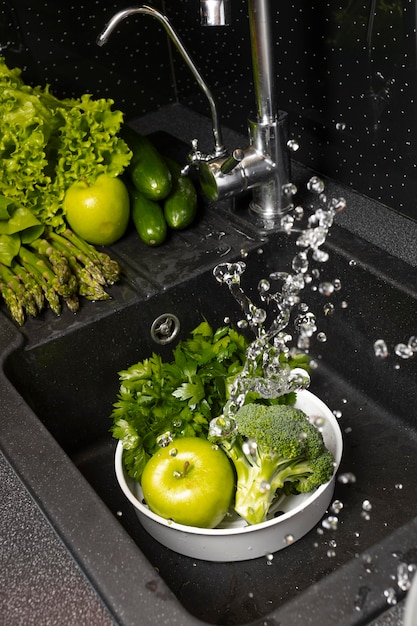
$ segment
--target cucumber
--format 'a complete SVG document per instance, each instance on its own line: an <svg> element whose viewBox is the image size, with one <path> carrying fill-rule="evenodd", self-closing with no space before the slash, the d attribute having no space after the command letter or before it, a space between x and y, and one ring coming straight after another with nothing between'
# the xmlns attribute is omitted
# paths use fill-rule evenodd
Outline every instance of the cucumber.
<svg viewBox="0 0 417 626"><path fill-rule="evenodd" d="M167 234L167 225L162 208L159 204L147 198L139 191L136 189L131 191L131 216L139 236L143 242L149 246L157 246L161 244L165 241Z"/></svg>
<svg viewBox="0 0 417 626"><path fill-rule="evenodd" d="M197 209L197 193L194 185L188 176L181 176L181 168L176 162L166 158L172 177L172 189L170 194L164 201L164 216L169 227L175 230L183 229L190 225L196 217Z"/></svg>
<svg viewBox="0 0 417 626"><path fill-rule="evenodd" d="M124 126L121 131L121 135L128 145L133 154L131 161L127 169L127 171L134 186L139 191L148 199L155 201L162 200L168 196L171 190L172 184L172 176L169 168L166 162L152 143L150 139L139 134L128 127Z"/></svg>

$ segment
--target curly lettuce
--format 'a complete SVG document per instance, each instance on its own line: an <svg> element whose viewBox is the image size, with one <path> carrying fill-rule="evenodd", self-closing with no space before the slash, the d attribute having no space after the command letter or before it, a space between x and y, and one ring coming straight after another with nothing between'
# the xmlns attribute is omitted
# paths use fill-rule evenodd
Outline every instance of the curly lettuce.
<svg viewBox="0 0 417 626"><path fill-rule="evenodd" d="M49 86L43 87L26 85L21 78L21 69L9 69L0 56L0 194L33 212L40 222L60 232L65 226L62 203L66 191L71 184L83 178L92 183L101 174L119 176L130 162L131 153L126 143L118 134L123 122L123 112L111 109L114 103L112 99L94 99L89 94L76 98L57 99L49 90Z"/></svg>

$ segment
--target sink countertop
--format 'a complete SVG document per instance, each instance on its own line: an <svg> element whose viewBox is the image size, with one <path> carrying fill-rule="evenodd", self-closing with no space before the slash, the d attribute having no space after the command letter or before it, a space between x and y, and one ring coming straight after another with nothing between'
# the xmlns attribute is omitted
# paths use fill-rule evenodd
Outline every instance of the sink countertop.
<svg viewBox="0 0 417 626"><path fill-rule="evenodd" d="M0 614L7 626L49 624L71 626L110 626L114 621L97 594L62 542L5 458L0 453L0 510L1 514L0 535L1 573ZM355 192L328 181L326 187L327 193L342 195L346 198L348 209L336 218L341 226L415 267L417 266L417 223ZM145 133L163 130L183 140L190 140L195 136L201 137L200 149L210 148L210 128L205 118L179 105L173 105L135 121L136 128ZM403 603L399 603L373 622L371 626L398 626L402 625ZM241 139L235 132L225 132L225 143L230 147L236 147ZM306 168L294 164L307 172Z"/></svg>

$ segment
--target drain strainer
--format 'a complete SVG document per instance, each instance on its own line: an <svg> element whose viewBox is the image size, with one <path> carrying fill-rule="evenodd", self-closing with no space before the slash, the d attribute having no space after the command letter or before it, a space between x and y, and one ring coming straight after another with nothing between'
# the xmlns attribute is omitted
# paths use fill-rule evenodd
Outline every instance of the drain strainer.
<svg viewBox="0 0 417 626"><path fill-rule="evenodd" d="M180 328L180 322L177 316L171 313L166 313L157 317L152 324L151 329L151 336L154 341L162 345L172 342L178 335Z"/></svg>

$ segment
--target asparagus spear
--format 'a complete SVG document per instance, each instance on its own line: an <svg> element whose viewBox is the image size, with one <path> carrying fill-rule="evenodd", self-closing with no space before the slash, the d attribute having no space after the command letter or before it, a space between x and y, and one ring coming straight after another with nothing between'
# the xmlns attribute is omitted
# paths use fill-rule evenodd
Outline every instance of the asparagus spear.
<svg viewBox="0 0 417 626"><path fill-rule="evenodd" d="M61 284L68 282L71 276L71 271L66 256L60 251L55 248L45 239L37 239L29 244L40 254L46 257L49 261L54 270L54 272Z"/></svg>
<svg viewBox="0 0 417 626"><path fill-rule="evenodd" d="M120 277L120 267L118 263L107 254L101 251L99 251L93 246L78 236L70 229L66 229L62 234L63 237L72 243L76 247L83 251L90 259L94 263L100 264L99 265L108 285L111 285L118 281Z"/></svg>
<svg viewBox="0 0 417 626"><path fill-rule="evenodd" d="M19 279L8 267L1 263L1 276L6 285L16 296L17 300L29 316L36 316L38 311L37 308L36 303L30 290L26 289Z"/></svg>
<svg viewBox="0 0 417 626"><path fill-rule="evenodd" d="M83 265L97 282L102 285L106 285L106 280L101 270L100 266L97 262L93 262L89 256L87 255L80 249L75 246L69 241L52 231L49 236L53 243L61 253L65 255L68 261L72 257Z"/></svg>
<svg viewBox="0 0 417 626"><path fill-rule="evenodd" d="M27 250L22 246L19 252L20 262L21 264L28 273L32 275L41 288L49 305L53 312L57 315L61 315L61 305L59 296L52 285L44 275L36 264L29 262L33 260Z"/></svg>

